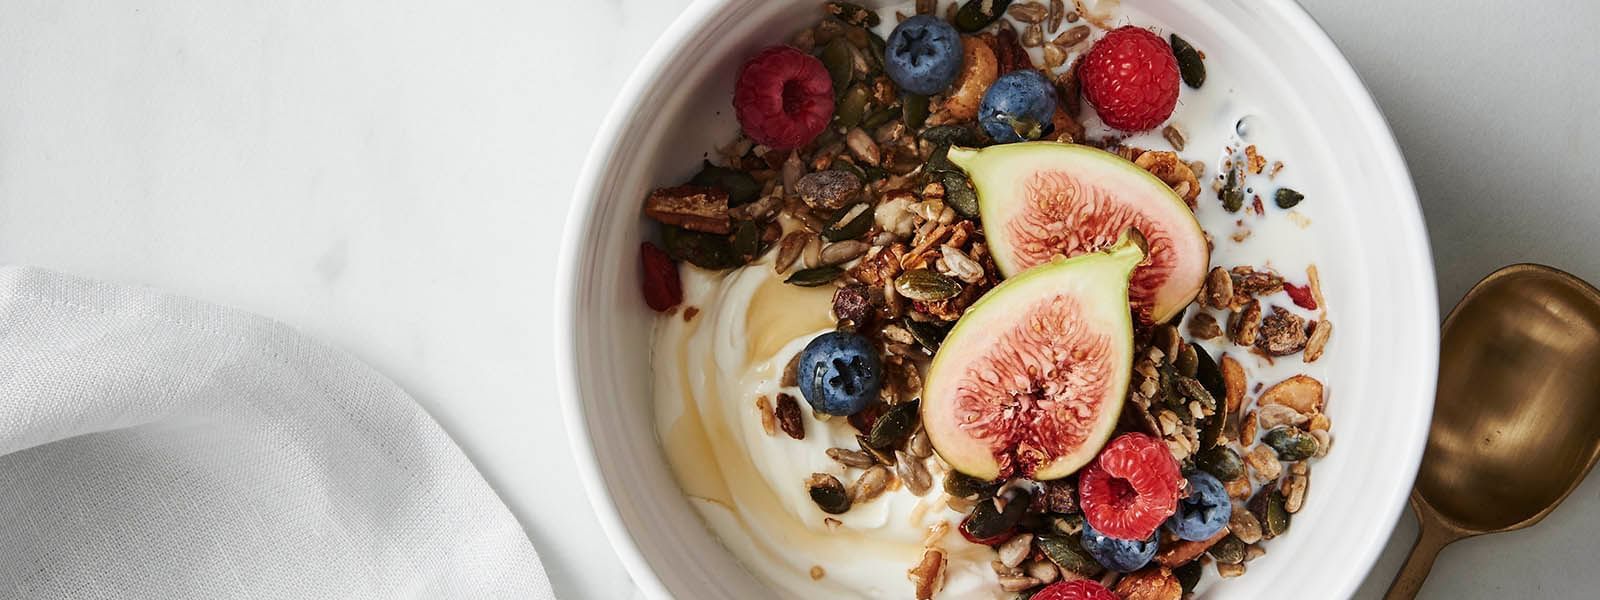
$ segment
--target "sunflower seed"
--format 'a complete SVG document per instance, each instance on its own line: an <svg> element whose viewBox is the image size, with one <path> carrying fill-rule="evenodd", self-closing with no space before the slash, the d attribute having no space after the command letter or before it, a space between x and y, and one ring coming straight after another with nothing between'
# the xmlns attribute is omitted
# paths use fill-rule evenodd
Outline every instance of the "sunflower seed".
<svg viewBox="0 0 1600 600"><path fill-rule="evenodd" d="M1056 37L1051 43L1064 49L1069 49L1085 41L1090 36L1090 28L1086 25L1080 25L1068 29Z"/></svg>
<svg viewBox="0 0 1600 600"><path fill-rule="evenodd" d="M787 272L799 258L810 239L815 237L813 233L797 230L784 237L779 246L779 250L774 262L774 270L780 274Z"/></svg>
<svg viewBox="0 0 1600 600"><path fill-rule="evenodd" d="M878 144L862 129L858 127L850 130L846 135L846 146L857 159L869 165L878 166L881 161L881 154Z"/></svg>
<svg viewBox="0 0 1600 600"><path fill-rule="evenodd" d="M1000 587L1003 591L1012 592L1020 592L1039 585L1043 582L1033 577L1027 576L1002 576L998 579Z"/></svg>
<svg viewBox="0 0 1600 600"><path fill-rule="evenodd" d="M1020 565L1031 551L1033 538L1032 534L1024 533L1015 536L1001 545L998 549L998 554L1000 562L1009 568L1014 568Z"/></svg>
<svg viewBox="0 0 1600 600"><path fill-rule="evenodd" d="M1023 568L1024 572L1029 576L1040 581L1043 585L1052 583L1058 579L1060 575L1059 571L1055 565L1048 560L1037 560L1026 563Z"/></svg>
<svg viewBox="0 0 1600 600"><path fill-rule="evenodd" d="M855 259L864 255L870 247L867 243L857 240L846 240L830 244L822 248L819 254L819 260L822 265L838 265Z"/></svg>
<svg viewBox="0 0 1600 600"><path fill-rule="evenodd" d="M1060 29L1065 13L1064 0L1050 0L1049 12L1047 18L1047 31L1053 32Z"/></svg>
<svg viewBox="0 0 1600 600"><path fill-rule="evenodd" d="M1246 570L1244 563L1236 564L1224 564L1219 562L1216 566L1218 574L1221 578L1226 579L1242 576Z"/></svg>
<svg viewBox="0 0 1600 600"><path fill-rule="evenodd" d="M921 460L912 457L904 451L896 451L896 473L912 494L918 496L924 495L932 486L932 478L925 465Z"/></svg>
<svg viewBox="0 0 1600 600"><path fill-rule="evenodd" d="M1032 1L1014 4L1008 9L1008 14L1019 21L1026 23L1035 24L1043 22L1048 16L1049 10L1046 6L1039 2Z"/></svg>
<svg viewBox="0 0 1600 600"><path fill-rule="evenodd" d="M876 462L874 458L866 452L850 450L842 448L830 448L826 450L827 456L832 459L847 467L863 469L871 468Z"/></svg>
<svg viewBox="0 0 1600 600"><path fill-rule="evenodd" d="M1169 124L1162 131L1163 136L1175 150L1182 152L1185 147L1186 139L1182 131L1174 124Z"/></svg>
<svg viewBox="0 0 1600 600"><path fill-rule="evenodd" d="M891 474L888 468L878 464L866 470L856 481L851 491L852 502L859 503L869 502L883 493L887 487Z"/></svg>
<svg viewBox="0 0 1600 600"><path fill-rule="evenodd" d="M932 456L933 452L930 439L925 430L919 430L909 441L907 447L907 452L914 457L924 459Z"/></svg>

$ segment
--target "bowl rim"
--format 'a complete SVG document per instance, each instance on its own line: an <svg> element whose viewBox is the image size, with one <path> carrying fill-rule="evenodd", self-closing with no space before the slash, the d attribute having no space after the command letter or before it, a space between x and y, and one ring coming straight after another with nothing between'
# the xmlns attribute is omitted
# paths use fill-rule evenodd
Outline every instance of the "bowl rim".
<svg viewBox="0 0 1600 600"><path fill-rule="evenodd" d="M636 586L648 598L671 598L671 593L649 565L624 523L604 481L587 424L587 412L579 394L575 371L578 350L574 328L579 315L577 257L584 251L581 234L596 215L602 168L620 148L625 125L641 113L644 93L661 82L664 67L720 10L740 0L693 0L655 41L623 84L595 135L577 179L560 246L553 315L557 385L569 441L582 484L606 536ZM1419 467L1429 431L1437 379L1438 349L1438 298L1433 259L1416 189L1392 128L1366 84L1320 24L1295 0L1262 0L1254 9L1269 13L1295 29L1307 47L1333 69L1325 74L1352 94L1352 109L1361 116L1356 124L1368 130L1374 138L1385 142L1371 149L1383 164L1392 165L1385 187L1399 193L1392 216L1408 234L1411 243L1405 256L1412 272L1420 274L1406 296L1414 299L1417 320L1426 326L1417 330L1419 346L1432 349L1416 362L1418 373L1408 396L1417 397L1415 410L1427 416L1417 420L1398 457L1407 484L1388 491L1383 513L1373 516L1384 526L1373 530L1383 539L1368 541L1346 564L1360 565L1359 576L1346 578L1334 597L1351 597L1377 561L1406 504Z"/></svg>

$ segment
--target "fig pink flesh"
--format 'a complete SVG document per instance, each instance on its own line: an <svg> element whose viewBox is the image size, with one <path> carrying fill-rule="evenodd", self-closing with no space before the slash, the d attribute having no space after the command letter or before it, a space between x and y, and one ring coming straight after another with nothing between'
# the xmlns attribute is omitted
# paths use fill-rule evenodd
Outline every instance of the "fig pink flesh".
<svg viewBox="0 0 1600 600"><path fill-rule="evenodd" d="M1113 341L1109 335L1093 330L1082 316L1076 299L1061 295L1042 299L1026 311L1028 317L1003 334L991 353L968 365L955 387L956 420L969 436L985 441L1004 475L1019 473L1029 476L1054 458L1065 456L1084 444L1091 433L1111 382Z"/></svg>
<svg viewBox="0 0 1600 600"><path fill-rule="evenodd" d="M1041 264L1058 255L1072 257L1108 248L1130 227L1138 229L1148 240L1150 260L1137 268L1131 278L1129 293L1131 303L1142 318L1149 320L1158 292L1171 277L1174 267L1174 241L1169 231L1128 203L1120 202L1107 190L1088 184L1064 171L1037 171L1023 185L1029 210L1019 211L1003 228L1014 248L1019 271Z"/></svg>

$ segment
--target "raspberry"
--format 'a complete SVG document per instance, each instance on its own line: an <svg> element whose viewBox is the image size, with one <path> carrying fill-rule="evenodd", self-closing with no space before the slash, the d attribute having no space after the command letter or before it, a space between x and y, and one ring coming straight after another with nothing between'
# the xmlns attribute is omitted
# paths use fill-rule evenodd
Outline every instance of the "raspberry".
<svg viewBox="0 0 1600 600"><path fill-rule="evenodd" d="M665 252L649 242L643 242L641 246L642 288L647 305L655 311L662 312L680 304L682 300L682 291L677 266Z"/></svg>
<svg viewBox="0 0 1600 600"><path fill-rule="evenodd" d="M748 59L739 72L733 100L737 118L747 136L756 142L778 150L798 148L813 140L830 122L834 109L832 80L825 66L816 58L789 46L772 46Z"/></svg>
<svg viewBox="0 0 1600 600"><path fill-rule="evenodd" d="M1041 590L1032 596L1032 600L1120 600L1117 596L1096 581L1085 579L1057 582Z"/></svg>
<svg viewBox="0 0 1600 600"><path fill-rule="evenodd" d="M1111 537L1128 540L1145 540L1169 517L1175 513L1182 491L1183 478L1179 466L1164 443L1145 434L1127 433L1115 439L1102 450L1096 461L1082 471L1079 484L1080 502L1086 519L1093 528Z"/></svg>
<svg viewBox="0 0 1600 600"><path fill-rule="evenodd" d="M1175 108L1179 92L1180 72L1171 48L1166 41L1150 31L1132 26L1124 26L1108 33L1087 52L1079 71L1082 89L1085 97L1108 126L1125 131L1141 131L1155 128L1168 119Z"/></svg>

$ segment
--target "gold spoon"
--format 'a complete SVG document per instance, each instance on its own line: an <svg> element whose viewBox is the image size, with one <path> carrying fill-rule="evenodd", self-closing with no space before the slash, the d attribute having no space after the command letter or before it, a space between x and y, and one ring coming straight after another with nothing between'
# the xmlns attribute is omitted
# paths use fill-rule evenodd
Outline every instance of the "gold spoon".
<svg viewBox="0 0 1600 600"><path fill-rule="evenodd" d="M1422 527L1419 538L1386 595L1386 600L1415 598L1440 550L1447 544L1471 536L1517 530L1541 521L1579 484L1600 456L1600 291L1566 272L1538 265L1522 264L1502 268L1475 285L1445 320L1441 342L1440 376L1430 435L1410 502Z"/></svg>

